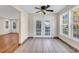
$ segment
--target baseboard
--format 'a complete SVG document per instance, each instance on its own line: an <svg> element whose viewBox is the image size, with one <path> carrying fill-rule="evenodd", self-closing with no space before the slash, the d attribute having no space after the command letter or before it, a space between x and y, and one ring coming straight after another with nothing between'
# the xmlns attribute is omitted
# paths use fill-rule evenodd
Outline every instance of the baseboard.
<svg viewBox="0 0 79 59"><path fill-rule="evenodd" d="M19 46L21 46L20 42L18 45Z"/></svg>
<svg viewBox="0 0 79 59"><path fill-rule="evenodd" d="M61 38L58 37L59 39L60 40L67 45L73 49L74 51L79 52L79 50L69 44L61 39Z"/></svg>
<svg viewBox="0 0 79 59"><path fill-rule="evenodd" d="M59 37L53 37L53 39L59 39Z"/></svg>
<svg viewBox="0 0 79 59"><path fill-rule="evenodd" d="M33 39L33 37L29 37L26 39Z"/></svg>
<svg viewBox="0 0 79 59"><path fill-rule="evenodd" d="M23 43L21 44L19 45L21 45L25 44L28 39L29 38L25 39Z"/></svg>
<svg viewBox="0 0 79 59"><path fill-rule="evenodd" d="M53 39L53 37L32 37L35 39Z"/></svg>
<svg viewBox="0 0 79 59"><path fill-rule="evenodd" d="M32 38L34 37L27 37L22 44L18 44L21 45L25 44L27 40Z"/></svg>

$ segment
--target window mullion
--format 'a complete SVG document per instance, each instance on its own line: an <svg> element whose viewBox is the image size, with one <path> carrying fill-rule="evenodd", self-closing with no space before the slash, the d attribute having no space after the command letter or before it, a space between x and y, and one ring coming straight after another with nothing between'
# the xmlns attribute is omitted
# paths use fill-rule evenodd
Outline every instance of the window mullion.
<svg viewBox="0 0 79 59"><path fill-rule="evenodd" d="M72 14L70 10L69 12L69 38L73 37L72 36Z"/></svg>

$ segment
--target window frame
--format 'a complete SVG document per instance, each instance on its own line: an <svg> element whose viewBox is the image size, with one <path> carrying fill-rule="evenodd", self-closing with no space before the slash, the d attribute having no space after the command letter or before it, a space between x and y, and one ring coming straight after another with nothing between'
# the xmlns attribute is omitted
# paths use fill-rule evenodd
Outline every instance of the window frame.
<svg viewBox="0 0 79 59"><path fill-rule="evenodd" d="M60 15L60 33L62 36L69 37L69 31L68 32L68 35L64 34L63 31L63 24L64 26L63 21L63 16L67 15L68 14L69 15L69 11L66 11L66 12ZM69 30L69 22L68 23L68 30ZM71 17L69 17L69 18L70 18Z"/></svg>
<svg viewBox="0 0 79 59"><path fill-rule="evenodd" d="M79 42L79 39L74 37L73 36L73 11L77 8L79 8L79 6L76 6L74 7L60 15L60 35L64 36L65 37L71 39L69 40L73 40ZM62 24L63 20L62 22L63 18L62 19L63 15L67 14L68 12L69 16L69 25L68 23L69 29L69 35L67 35L63 34L62 26L63 22Z"/></svg>
<svg viewBox="0 0 79 59"><path fill-rule="evenodd" d="M75 6L75 7L71 9L71 16L72 26L71 30L72 28L72 37L70 37L74 40L79 42L79 39L74 37L73 36L73 11L78 8L79 8L79 6Z"/></svg>

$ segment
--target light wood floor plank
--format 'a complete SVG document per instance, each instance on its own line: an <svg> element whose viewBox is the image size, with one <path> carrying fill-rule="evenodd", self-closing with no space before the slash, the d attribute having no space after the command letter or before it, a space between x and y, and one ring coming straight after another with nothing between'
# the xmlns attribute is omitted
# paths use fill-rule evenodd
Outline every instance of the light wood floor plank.
<svg viewBox="0 0 79 59"><path fill-rule="evenodd" d="M35 38L33 39L28 39L25 44L21 45L15 52L16 53L66 53L71 52L69 53L73 52L77 52L75 51L71 48L62 42L58 39L49 39L39 38Z"/></svg>

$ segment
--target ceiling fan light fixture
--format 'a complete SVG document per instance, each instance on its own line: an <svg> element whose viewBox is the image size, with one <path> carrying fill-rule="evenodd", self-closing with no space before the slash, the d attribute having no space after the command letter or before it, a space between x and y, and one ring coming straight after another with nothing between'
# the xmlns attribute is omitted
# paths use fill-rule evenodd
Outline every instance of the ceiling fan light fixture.
<svg viewBox="0 0 79 59"><path fill-rule="evenodd" d="M39 9L40 11L41 12L45 15L47 13L44 11L53 12L54 10L47 9L51 6L49 5L46 6L42 5L44 6L39 7L41 8L35 7L35 9ZM35 13L39 13L39 11L37 12Z"/></svg>

